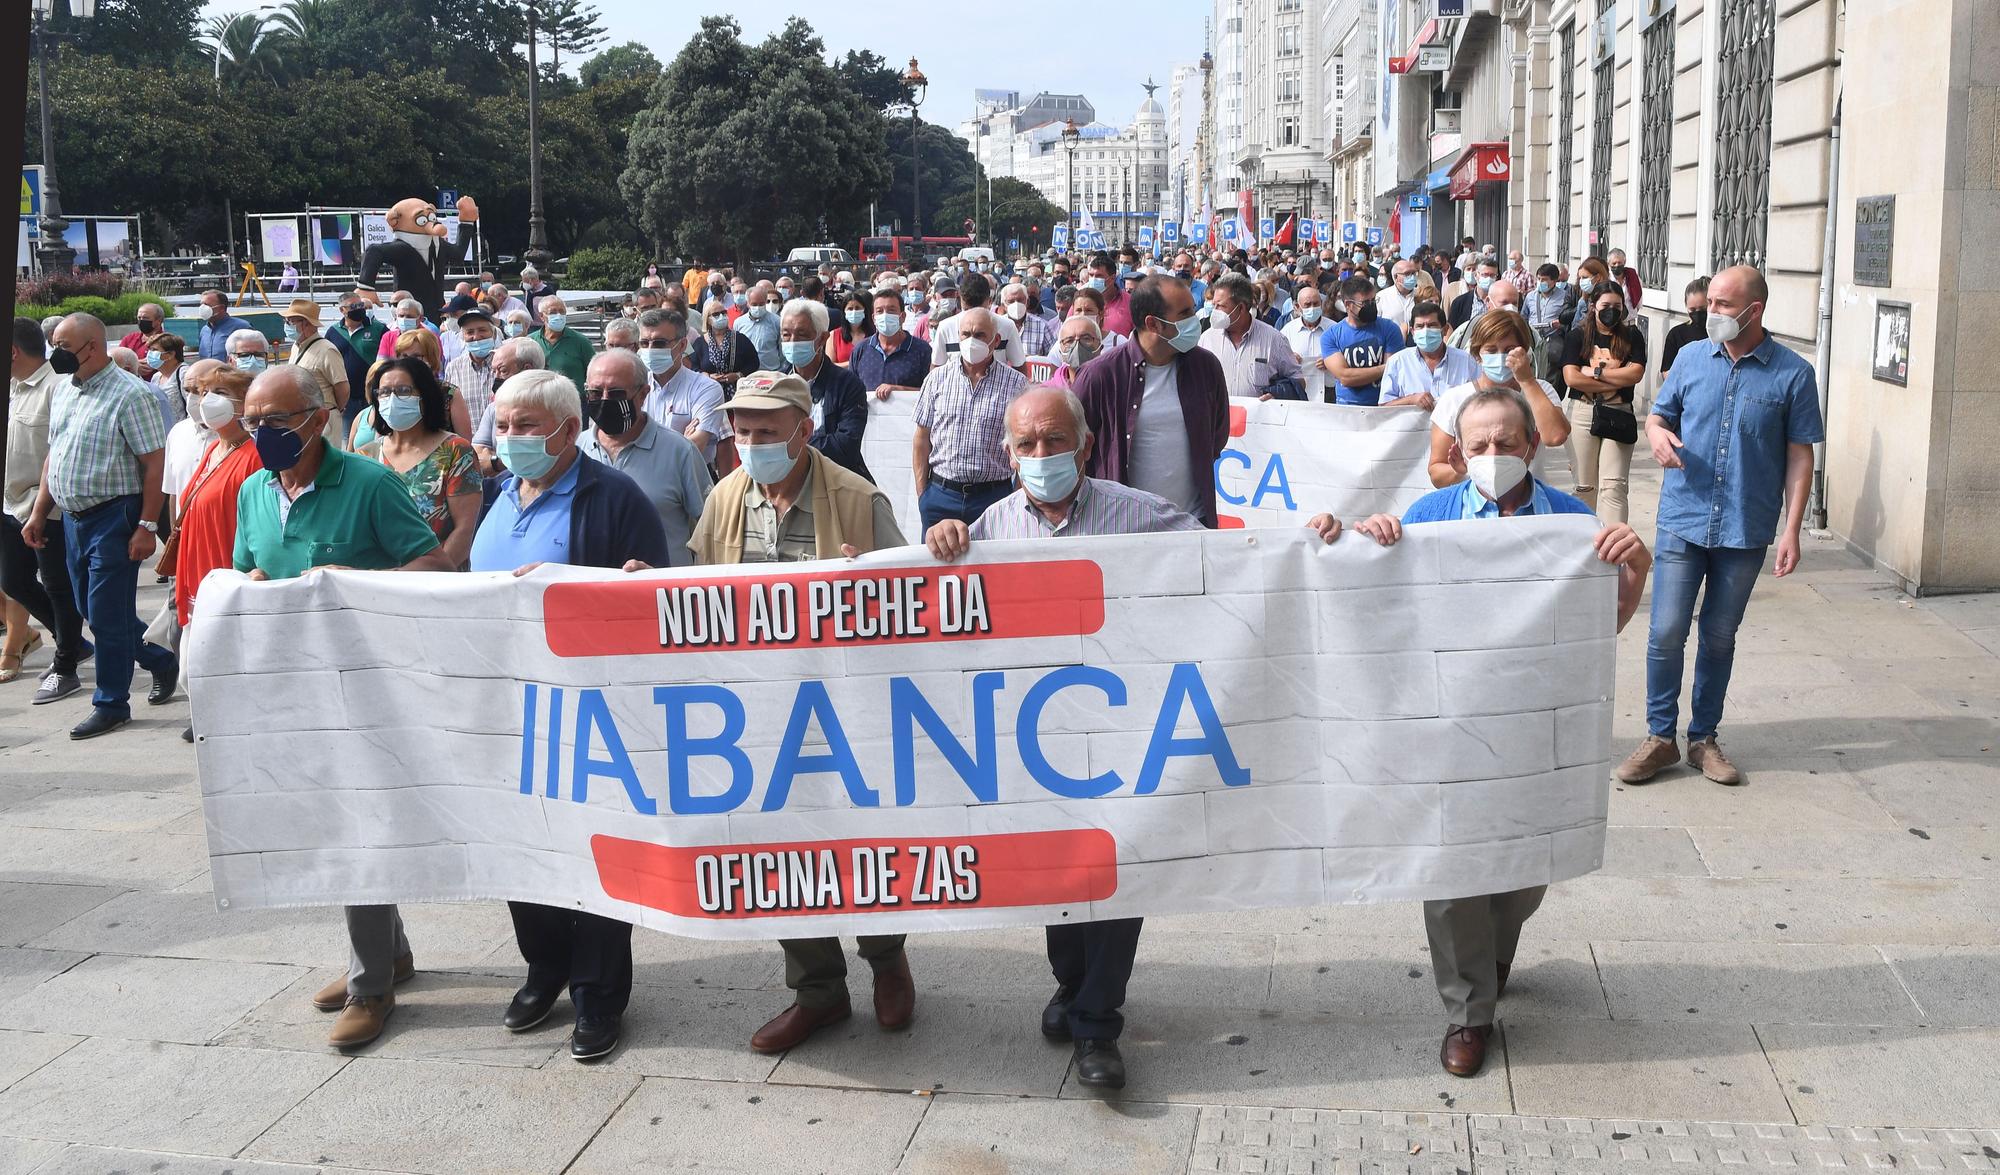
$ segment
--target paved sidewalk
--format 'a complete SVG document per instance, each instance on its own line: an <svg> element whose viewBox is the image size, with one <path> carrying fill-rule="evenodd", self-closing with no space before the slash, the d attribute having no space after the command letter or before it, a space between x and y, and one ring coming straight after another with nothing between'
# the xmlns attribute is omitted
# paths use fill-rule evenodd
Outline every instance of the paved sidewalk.
<svg viewBox="0 0 2000 1175"><path fill-rule="evenodd" d="M30 708L31 677L0 688L0 1172L216 1174L339 1170L414 1172L837 1171L1649 1171L1759 1168L1964 1171L2000 1169L2000 866L2000 595L1914 602L1831 544L1813 543L1797 576L1761 582L1742 633L1724 743L1751 778L1730 791L1677 771L1644 788L1613 788L1606 869L1558 887L1528 927L1487 1072L1469 1081L1445 1076L1435 1060L1443 1026L1417 908L1399 905L1151 919L1127 1008L1131 1086L1116 1100L1081 1091L1034 1025L1051 986L1036 930L913 937L919 1016L909 1032L883 1035L865 1015L778 1059L749 1052L748 1034L788 1001L775 944L708 944L642 932L627 1043L608 1063L586 1069L563 1055L566 1014L521 1037L500 1030L498 1016L522 970L499 905L405 908L419 966L382 1041L351 1059L331 1052L307 996L345 964L337 911L219 914L212 903L184 696L101 741L67 740L84 702ZM1644 614L1620 641L1618 751L1642 735ZM1634 470L1646 536L1657 476Z"/></svg>

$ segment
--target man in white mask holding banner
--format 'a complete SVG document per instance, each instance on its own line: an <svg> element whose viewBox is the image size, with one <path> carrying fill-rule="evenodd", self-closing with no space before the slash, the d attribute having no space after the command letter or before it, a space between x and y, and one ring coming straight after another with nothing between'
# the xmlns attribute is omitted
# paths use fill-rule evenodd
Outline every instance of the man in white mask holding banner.
<svg viewBox="0 0 2000 1175"><path fill-rule="evenodd" d="M936 558L952 562L965 554L971 541L1172 532L1204 529L1200 520L1158 495L1112 481L1082 475L1094 442L1082 401L1068 389L1036 386L1012 401L1005 416L1005 447L1021 487L989 508L970 526L953 517L938 521L925 535L926 544ZM1127 1076L1117 1042L1123 1027L1122 1008L1143 924L1141 917L1048 925L1045 931L1048 957L1058 988L1041 1015L1041 1031L1049 1040L1073 1042L1073 1062L1079 1083L1099 1088L1123 1088ZM1340 522L1322 513L1309 523L1329 544L1339 538Z"/></svg>
<svg viewBox="0 0 2000 1175"><path fill-rule="evenodd" d="M1469 471L1466 481L1439 489L1417 500L1401 517L1377 513L1357 527L1386 547L1399 541L1404 525L1467 519L1505 519L1563 514L1592 514L1588 505L1533 478L1528 467L1538 447L1537 423L1526 396L1516 387L1489 385L1463 398L1456 412L1451 460ZM1483 1067L1498 1001L1504 991L1524 923L1538 908L1548 887L1533 886L1504 893L1425 901L1425 921L1436 983L1450 1022L1439 1053L1443 1069L1456 1076L1472 1077ZM1603 527L1594 543L1600 560L1620 567L1616 619L1621 630L1636 610L1652 564L1651 554L1630 526L1621 522Z"/></svg>
<svg viewBox="0 0 2000 1175"><path fill-rule="evenodd" d="M836 558L905 545L889 501L870 481L844 468L814 445L810 386L797 374L761 371L742 378L727 409L742 466L723 478L711 493L689 546L700 565L766 563ZM851 1016L845 957L838 937L780 940L786 959L786 983L796 994L794 1004L756 1031L751 1046L761 1053L785 1052L821 1029ZM908 1025L914 1011L914 987L901 934L858 936L859 952L874 971L873 1003L878 1024L891 1031ZM626 570L645 570L645 564L634 562Z"/></svg>

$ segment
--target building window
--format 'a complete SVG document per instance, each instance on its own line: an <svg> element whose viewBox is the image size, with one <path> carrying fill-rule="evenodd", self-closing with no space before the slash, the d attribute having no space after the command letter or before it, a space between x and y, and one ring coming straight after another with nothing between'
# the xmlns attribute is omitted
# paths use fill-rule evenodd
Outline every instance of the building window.
<svg viewBox="0 0 2000 1175"><path fill-rule="evenodd" d="M1559 121L1556 195L1557 215L1554 249L1556 259L1565 265L1572 259L1571 250L1575 108L1576 42L1576 27L1573 22L1564 26L1560 38L1559 95L1556 107Z"/></svg>
<svg viewBox="0 0 2000 1175"><path fill-rule="evenodd" d="M1299 54L1298 30L1296 26L1288 25L1278 29L1278 45L1277 52L1279 56L1294 55Z"/></svg>
<svg viewBox="0 0 2000 1175"><path fill-rule="evenodd" d="M1720 34L1717 61L1717 169L1711 262L1714 271L1736 264L1764 266L1768 214L1775 20L1773 0L1724 0L1720 8Z"/></svg>
<svg viewBox="0 0 2000 1175"><path fill-rule="evenodd" d="M1611 166L1616 60L1615 51L1605 51L1593 70L1593 85L1591 182L1588 226L1591 236L1589 253L1601 257L1609 248L1609 226L1611 207ZM1599 20L1605 22L1615 0L1598 0ZM1613 28L1604 31L1615 36ZM1616 21L1613 14L1607 20Z"/></svg>
<svg viewBox="0 0 2000 1175"><path fill-rule="evenodd" d="M1281 146L1296 146L1299 142L1300 119L1296 116L1288 115L1279 118L1279 138Z"/></svg>
<svg viewBox="0 0 2000 1175"><path fill-rule="evenodd" d="M1637 242L1640 276L1655 284L1664 284L1667 267L1672 171L1673 87L1675 67L1675 15L1671 10L1658 16L1643 34L1643 93L1640 164L1640 213Z"/></svg>
<svg viewBox="0 0 2000 1175"><path fill-rule="evenodd" d="M1277 101L1298 101L1301 97L1301 74L1297 71L1288 71L1280 75Z"/></svg>

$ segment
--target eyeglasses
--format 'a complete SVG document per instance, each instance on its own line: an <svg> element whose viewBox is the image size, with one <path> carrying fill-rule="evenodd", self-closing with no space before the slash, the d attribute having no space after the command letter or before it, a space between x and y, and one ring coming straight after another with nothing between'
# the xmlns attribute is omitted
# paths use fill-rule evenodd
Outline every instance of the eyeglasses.
<svg viewBox="0 0 2000 1175"><path fill-rule="evenodd" d="M649 350L675 349L679 347L685 339L679 338L670 339L658 338L641 341L638 345L640 349Z"/></svg>
<svg viewBox="0 0 2000 1175"><path fill-rule="evenodd" d="M586 400L597 400L607 398L619 400L629 400L633 398L633 393L629 390L613 386L587 386L583 389Z"/></svg>
<svg viewBox="0 0 2000 1175"><path fill-rule="evenodd" d="M265 427L285 429L290 427L289 422L297 418L309 415L316 409L307 409L281 413L270 413L258 416L243 416L240 422L245 429L253 430Z"/></svg>
<svg viewBox="0 0 2000 1175"><path fill-rule="evenodd" d="M376 393L378 397L389 397L413 399L421 398L421 392L412 386L404 385L378 387Z"/></svg>

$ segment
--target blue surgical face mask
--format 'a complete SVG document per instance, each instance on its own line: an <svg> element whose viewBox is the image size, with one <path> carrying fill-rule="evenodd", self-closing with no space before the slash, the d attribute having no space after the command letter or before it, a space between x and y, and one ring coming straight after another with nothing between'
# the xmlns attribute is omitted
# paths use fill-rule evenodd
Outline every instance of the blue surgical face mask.
<svg viewBox="0 0 2000 1175"><path fill-rule="evenodd" d="M163 366L164 358L164 353L156 350L148 351L145 360L146 364L150 367L157 370Z"/></svg>
<svg viewBox="0 0 2000 1175"><path fill-rule="evenodd" d="M1594 283L1591 279L1585 278L1577 282L1578 292L1587 296L1593 288Z"/></svg>
<svg viewBox="0 0 2000 1175"><path fill-rule="evenodd" d="M902 296L902 300L905 305L913 307L920 305L923 300L923 296L919 291L913 290L905 290Z"/></svg>
<svg viewBox="0 0 2000 1175"><path fill-rule="evenodd" d="M758 485L774 485L782 481L796 466L798 458L790 453L789 447L791 439L781 442L737 446L737 452L749 478Z"/></svg>
<svg viewBox="0 0 2000 1175"><path fill-rule="evenodd" d="M566 329L567 322L566 313L555 313L546 316L545 322L547 329L551 332L559 333Z"/></svg>
<svg viewBox="0 0 2000 1175"><path fill-rule="evenodd" d="M1507 365L1505 352L1488 352L1480 355L1480 363L1483 372L1489 380L1498 383L1506 383L1512 380L1513 376Z"/></svg>
<svg viewBox="0 0 2000 1175"><path fill-rule="evenodd" d="M412 428L420 422L423 410L421 397L381 394L377 403L378 413L389 429L399 432Z"/></svg>
<svg viewBox="0 0 2000 1175"><path fill-rule="evenodd" d="M527 330L526 324L518 322L509 322L506 326L506 332L509 337L519 337L524 335Z"/></svg>
<svg viewBox="0 0 2000 1175"><path fill-rule="evenodd" d="M673 369L677 361L671 349L644 348L641 352L645 365L654 375L663 374Z"/></svg>
<svg viewBox="0 0 2000 1175"><path fill-rule="evenodd" d="M1065 500L1076 488L1080 475L1076 452L1070 452L1040 457L1021 456L1016 458L1020 483L1031 497L1040 502L1053 503Z"/></svg>
<svg viewBox="0 0 2000 1175"><path fill-rule="evenodd" d="M267 358L260 354L246 354L237 356L234 361L235 366L240 370L254 374L264 371L269 366Z"/></svg>
<svg viewBox="0 0 2000 1175"><path fill-rule="evenodd" d="M902 319L900 315L892 313L876 314L874 321L877 332L882 335L894 336L902 329Z"/></svg>
<svg viewBox="0 0 2000 1175"><path fill-rule="evenodd" d="M1428 354L1436 352L1442 345L1444 340L1443 329L1436 327L1419 327L1412 331L1412 339L1421 352Z"/></svg>
<svg viewBox="0 0 2000 1175"><path fill-rule="evenodd" d="M497 340L490 338L475 340L468 340L465 344L466 352L475 358L485 359L491 356L497 346Z"/></svg>
<svg viewBox="0 0 2000 1175"><path fill-rule="evenodd" d="M739 307L745 306L747 302L747 294L742 292L738 292L731 295L733 304Z"/></svg>
<svg viewBox="0 0 2000 1175"><path fill-rule="evenodd" d="M1553 283L1545 279L1537 282L1537 290L1541 295L1546 296L1553 292Z"/></svg>
<svg viewBox="0 0 2000 1175"><path fill-rule="evenodd" d="M1201 318L1198 314L1171 324L1175 327L1175 333L1168 341L1176 352L1185 353L1192 351L1199 343L1203 327Z"/></svg>
<svg viewBox="0 0 2000 1175"><path fill-rule="evenodd" d="M288 322L282 326L283 335L288 341L297 342L300 337L300 327Z"/></svg>
<svg viewBox="0 0 2000 1175"><path fill-rule="evenodd" d="M1317 323L1321 318L1323 311L1320 305L1312 305L1301 309L1300 313L1303 321L1309 325Z"/></svg>
<svg viewBox="0 0 2000 1175"><path fill-rule="evenodd" d="M867 311L855 308L848 308L844 313L845 320L851 325L859 327L867 318Z"/></svg>
<svg viewBox="0 0 2000 1175"><path fill-rule="evenodd" d="M796 368L811 363L816 353L816 344L811 341L784 341L780 343L782 357L790 365Z"/></svg>
<svg viewBox="0 0 2000 1175"><path fill-rule="evenodd" d="M551 436L517 435L495 437L495 451L507 469L522 479L532 481L545 475L557 464L558 457L547 452L547 443Z"/></svg>
<svg viewBox="0 0 2000 1175"><path fill-rule="evenodd" d="M1477 286L1479 290L1484 291L1489 290L1495 279L1489 275L1482 275L1477 280Z"/></svg>
<svg viewBox="0 0 2000 1175"><path fill-rule="evenodd" d="M1404 275L1398 282L1402 291L1406 293L1414 291L1417 284L1417 278L1415 274Z"/></svg>
<svg viewBox="0 0 2000 1175"><path fill-rule="evenodd" d="M1100 292L1104 292L1108 286L1105 278L1093 276L1087 284L1091 288Z"/></svg>

